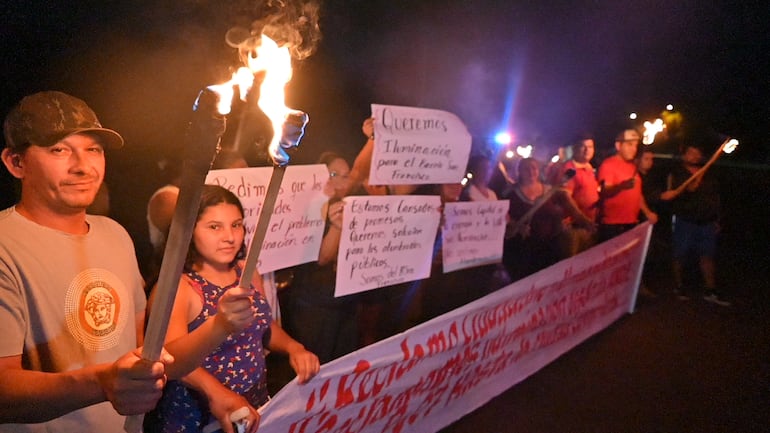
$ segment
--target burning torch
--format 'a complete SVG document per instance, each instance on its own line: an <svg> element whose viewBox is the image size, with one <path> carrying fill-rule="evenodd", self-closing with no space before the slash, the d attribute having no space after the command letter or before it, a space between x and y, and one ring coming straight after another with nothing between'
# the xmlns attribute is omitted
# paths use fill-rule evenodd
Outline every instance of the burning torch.
<svg viewBox="0 0 770 433"><path fill-rule="evenodd" d="M267 149L273 164L273 169L259 217L249 247L239 282L239 287L250 289L262 247L284 175L290 159L289 151L297 147L304 134L309 118L304 112L287 108L284 102L284 89L291 77L290 56L286 47L278 47L268 36L263 35L256 57L248 56L250 73L265 72L260 88L259 107L272 123L273 129L273 137ZM217 420L204 427L204 431L214 431L221 427ZM230 414L231 420L235 420L245 408L241 408ZM240 429L244 424L235 424ZM248 68L241 68L242 72Z"/></svg>
<svg viewBox="0 0 770 433"><path fill-rule="evenodd" d="M702 177L705 173L717 160L722 154L728 154L733 152L737 147L739 143L736 139L727 138L719 147L709 160L705 164L674 190L672 194L664 193L669 195L665 199L670 200L682 193L688 185Z"/></svg>
<svg viewBox="0 0 770 433"><path fill-rule="evenodd" d="M245 261L239 284L241 288L249 288L255 271L259 255L267 230L289 159L288 150L299 145L309 118L306 113L299 111L293 111L287 115L280 131L275 131L273 140L278 146L270 146L269 151L274 166L266 194Z"/></svg>
<svg viewBox="0 0 770 433"><path fill-rule="evenodd" d="M535 214L556 192L559 188L564 186L568 182L576 175L576 171L571 168L565 171L562 177L560 184L549 189L542 195L536 199L531 208L519 219L508 226L504 238L509 239L519 235L525 238L529 236L529 230L532 219Z"/></svg>
<svg viewBox="0 0 770 433"><path fill-rule="evenodd" d="M193 117L188 127L178 199L172 220L159 274L154 304L150 314L141 355L145 359L156 362L160 357L176 293L195 223L205 178L216 155L221 137L225 130L225 118L219 107L223 98L211 88L206 88L200 92L193 106ZM123 428L130 433L141 432L142 415L128 417Z"/></svg>

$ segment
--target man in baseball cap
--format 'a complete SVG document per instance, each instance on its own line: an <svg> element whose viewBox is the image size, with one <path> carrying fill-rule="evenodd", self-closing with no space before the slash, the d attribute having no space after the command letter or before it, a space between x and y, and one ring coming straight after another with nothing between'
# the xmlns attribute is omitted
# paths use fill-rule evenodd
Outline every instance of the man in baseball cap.
<svg viewBox="0 0 770 433"><path fill-rule="evenodd" d="M143 361L136 348L142 342L145 305L144 282L139 270L131 239L123 227L110 218L87 214L86 209L92 202L104 178L106 148L122 147L124 141L117 132L102 127L93 111L81 100L61 92L42 92L25 97L8 115L4 123L6 146L0 155L4 166L21 183L21 195L17 204L0 212L0 381L0 432L66 432L71 431L122 432L126 415L145 413L156 405L165 381L165 366L173 360L165 351L161 362Z"/></svg>
<svg viewBox="0 0 770 433"><path fill-rule="evenodd" d="M103 128L92 109L82 100L62 92L54 91L44 91L23 98L20 102L8 115L5 120L4 129L6 147L17 153L22 152L30 145L45 147L51 146L69 135L80 133L88 133L98 138L101 144L107 148L119 148L123 146L123 138L114 130Z"/></svg>

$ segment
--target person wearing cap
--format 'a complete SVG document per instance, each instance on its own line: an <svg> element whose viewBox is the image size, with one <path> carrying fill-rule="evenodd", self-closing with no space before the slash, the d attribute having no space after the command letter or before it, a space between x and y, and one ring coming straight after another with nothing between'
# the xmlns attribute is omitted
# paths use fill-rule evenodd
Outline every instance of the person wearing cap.
<svg viewBox="0 0 770 433"><path fill-rule="evenodd" d="M141 360L137 346L141 344L146 300L132 242L126 230L108 217L87 215L86 208L92 203L103 180L105 168L104 148L122 148L124 139L116 132L102 127L93 111L81 100L64 93L51 91L37 93L24 98L7 116L4 123L5 146L1 155L3 164L21 184L21 196L17 204L0 212L0 386L0 432L72 432L76 431L107 432L123 431L124 415L145 413L155 406L165 382L165 368L174 358L163 352L160 363Z"/></svg>
<svg viewBox="0 0 770 433"><path fill-rule="evenodd" d="M636 164L636 157L640 140L640 134L635 129L626 129L617 135L615 142L616 154L605 159L600 166L596 177L600 186L598 241L602 242L621 234L638 224L641 210L649 222L654 225L657 221L658 217L647 205L642 194L642 183Z"/></svg>

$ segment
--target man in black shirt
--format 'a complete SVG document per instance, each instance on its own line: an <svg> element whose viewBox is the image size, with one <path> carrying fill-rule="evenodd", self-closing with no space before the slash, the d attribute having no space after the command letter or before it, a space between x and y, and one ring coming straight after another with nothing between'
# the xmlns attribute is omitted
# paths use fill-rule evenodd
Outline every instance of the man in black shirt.
<svg viewBox="0 0 770 433"><path fill-rule="evenodd" d="M715 274L715 256L720 213L720 201L717 182L712 173L705 171L698 175L685 188L678 188L701 168L704 161L703 152L696 146L689 144L684 147L681 165L676 167L668 176L667 190L660 195L662 200L671 202L673 218L672 238L673 248L673 271L677 286L676 291L680 299L689 299L683 281L683 272L689 258L694 258L692 254L696 255L701 273L705 290L704 299L717 305L726 306L730 305L717 290Z"/></svg>

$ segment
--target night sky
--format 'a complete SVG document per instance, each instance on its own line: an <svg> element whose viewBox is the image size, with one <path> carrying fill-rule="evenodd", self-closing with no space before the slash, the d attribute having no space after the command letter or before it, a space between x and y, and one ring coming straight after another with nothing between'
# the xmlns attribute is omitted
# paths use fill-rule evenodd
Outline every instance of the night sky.
<svg viewBox="0 0 770 433"><path fill-rule="evenodd" d="M577 132L594 131L599 145L609 146L616 131L628 124L627 113L637 111L642 119L652 119L670 102L684 115L687 126L759 141L758 148L768 127L770 86L770 40L763 31L770 13L767 2L639 1L421 1L407 2L342 0L320 4L320 26L323 37L314 56L296 64L295 77L289 88L289 105L309 113L312 121L307 140L315 146L354 149L361 145L358 129L372 102L449 110L462 117L477 140L483 140L502 128L509 128L519 140L547 146L559 145ZM133 148L158 148L182 133L197 90L229 76L228 68L239 65L234 50L224 43L224 32L245 15L236 16L236 7L260 2L191 0L173 1L11 1L2 5L3 58L1 106L3 114L23 95L42 89L63 89L83 98L94 106L105 124L120 130ZM751 155L761 159L766 151Z"/></svg>
<svg viewBox="0 0 770 433"><path fill-rule="evenodd" d="M767 132L770 125L770 39L765 31L770 14L770 3L759 1L514 1L468 0L382 1L337 0L320 4L320 27L323 37L314 55L295 65L295 76L288 89L288 106L308 112L311 120L297 160L311 163L320 152L332 148L352 158L365 141L359 129L372 103L417 106L451 111L464 120L474 138L474 148L484 147L500 128L511 130L518 141L532 143L545 156L580 131L594 132L600 156L611 148L614 134L631 124L627 114L638 111L641 120L655 118L669 102L683 115L682 137L715 149L724 135L738 137L742 144L732 161L770 165ZM201 88L229 78L229 69L238 65L236 51L225 44L224 33L248 15L234 11L253 10L260 2L197 0L72 1L6 0L0 8L2 47L0 114L4 115L22 96L39 90L60 89L88 101L106 127L117 129L126 139L127 147L109 155L108 181L113 191L129 193L143 201L155 187L157 161L179 152L193 101ZM129 211L115 205L116 218ZM131 217L125 215L122 222L131 229ZM10 195L3 186L5 205Z"/></svg>

